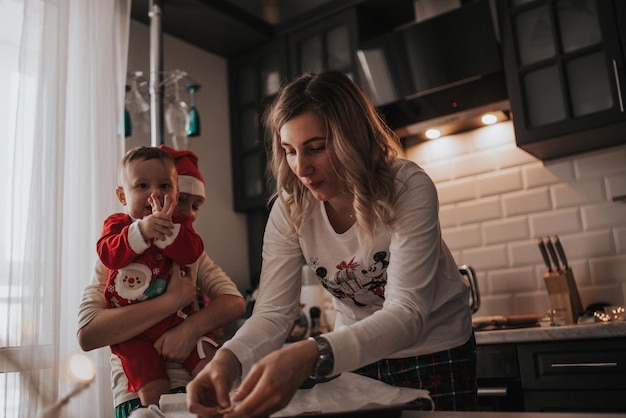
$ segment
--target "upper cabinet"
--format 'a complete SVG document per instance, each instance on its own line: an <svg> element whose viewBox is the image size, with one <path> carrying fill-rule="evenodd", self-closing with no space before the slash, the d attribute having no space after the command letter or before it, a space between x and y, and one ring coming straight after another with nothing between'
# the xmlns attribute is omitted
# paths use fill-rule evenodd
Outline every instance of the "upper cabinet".
<svg viewBox="0 0 626 418"><path fill-rule="evenodd" d="M626 113L625 108L626 88L624 43L626 39L626 3L622 0L499 0L497 4L501 30L504 63L517 143L523 149L541 159L545 160L620 144L626 143Z"/></svg>
<svg viewBox="0 0 626 418"><path fill-rule="evenodd" d="M279 38L239 59L229 61L230 87L231 134L234 205L235 211L245 211L249 209L263 207L272 191L272 184L266 181L266 146L261 125L263 107L277 94L281 82L287 77L286 42L284 38Z"/></svg>
<svg viewBox="0 0 626 418"><path fill-rule="evenodd" d="M314 72L325 69L339 70L347 74L354 80L356 71L354 52L358 41L358 29L355 9L351 9L330 18L322 20L304 28L290 33L288 37L289 41L290 63L291 74L295 75L310 71Z"/></svg>

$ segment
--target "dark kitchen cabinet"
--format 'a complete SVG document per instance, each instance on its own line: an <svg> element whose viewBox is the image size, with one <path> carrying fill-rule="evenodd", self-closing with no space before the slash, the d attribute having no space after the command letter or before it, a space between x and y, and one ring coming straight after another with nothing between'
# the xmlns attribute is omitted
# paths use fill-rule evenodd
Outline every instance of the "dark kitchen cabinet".
<svg viewBox="0 0 626 418"><path fill-rule="evenodd" d="M549 343L531 343L518 345L519 367L523 390L525 411L543 412L626 412L626 338L605 339L572 341L557 341Z"/></svg>
<svg viewBox="0 0 626 418"><path fill-rule="evenodd" d="M356 74L355 55L358 39L357 9L351 9L330 18L322 20L288 34L289 44L291 73L295 75L310 71L314 72L326 69L330 69L342 71L357 82Z"/></svg>
<svg viewBox="0 0 626 418"><path fill-rule="evenodd" d="M626 38L626 2L619 0L497 0L501 32L504 64L517 144L531 154L544 160L626 143L626 113L625 109L626 87L624 42Z"/></svg>
<svg viewBox="0 0 626 418"><path fill-rule="evenodd" d="M626 338L622 337L573 340L556 340L494 344L477 344L477 371L479 410L487 411L566 412L588 412L605 413L626 412Z"/></svg>
<svg viewBox="0 0 626 418"><path fill-rule="evenodd" d="M267 155L261 121L263 109L269 103L279 90L281 82L287 77L286 42L284 38L280 38L237 59L229 62L230 67L231 139L234 205L235 211L241 212L264 207L272 191L272 183L266 175Z"/></svg>
<svg viewBox="0 0 626 418"><path fill-rule="evenodd" d="M515 344L491 344L477 346L477 372L478 394L478 410L483 411L524 411L520 374L519 370L516 346Z"/></svg>
<svg viewBox="0 0 626 418"><path fill-rule="evenodd" d="M300 73L331 68L346 72L355 80L356 23L356 10L350 9L337 15L306 26L302 29L286 32L262 47L230 61L231 109L231 135L233 162L234 206L236 211L243 212L262 210L266 205L267 199L273 191L272 181L266 172L268 150L264 141L264 134L261 124L261 117L264 109L271 103L282 83Z"/></svg>
<svg viewBox="0 0 626 418"><path fill-rule="evenodd" d="M364 87L357 63L357 51L360 43L366 40L392 30L393 26L398 23L397 17L389 16L392 8L381 6L381 1L371 2L379 5L367 7L367 1L360 7L351 7L330 16L324 16L303 26L290 31L287 36L289 45L291 75L296 75L311 71L317 71L327 69L342 71L363 88ZM409 2L403 1L396 1L396 15L407 9ZM404 13L402 24L412 20L412 15Z"/></svg>

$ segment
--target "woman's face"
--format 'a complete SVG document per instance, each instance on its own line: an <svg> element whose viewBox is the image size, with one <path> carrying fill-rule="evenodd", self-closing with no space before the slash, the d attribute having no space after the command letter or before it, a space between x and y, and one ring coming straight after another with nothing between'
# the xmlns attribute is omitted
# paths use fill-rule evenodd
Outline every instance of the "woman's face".
<svg viewBox="0 0 626 418"><path fill-rule="evenodd" d="M186 214L188 216L194 221L196 220L198 212L205 200L202 196L200 196L183 192L179 192L178 203L175 209L174 216L182 214Z"/></svg>
<svg viewBox="0 0 626 418"><path fill-rule="evenodd" d="M285 153L287 162L291 170L318 201L329 201L343 194L345 187L343 182L339 177L332 163L330 152L327 146L327 132L322 120L312 112L307 112L291 119L282 126L280 130L281 145Z"/></svg>

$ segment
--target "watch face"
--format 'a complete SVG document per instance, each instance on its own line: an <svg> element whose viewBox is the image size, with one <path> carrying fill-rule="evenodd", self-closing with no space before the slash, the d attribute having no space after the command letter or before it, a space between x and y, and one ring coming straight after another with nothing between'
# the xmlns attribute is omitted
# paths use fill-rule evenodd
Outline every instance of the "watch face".
<svg viewBox="0 0 626 418"><path fill-rule="evenodd" d="M331 373L333 366L333 361L331 357L327 355L320 356L320 357L316 373L318 377L324 377Z"/></svg>

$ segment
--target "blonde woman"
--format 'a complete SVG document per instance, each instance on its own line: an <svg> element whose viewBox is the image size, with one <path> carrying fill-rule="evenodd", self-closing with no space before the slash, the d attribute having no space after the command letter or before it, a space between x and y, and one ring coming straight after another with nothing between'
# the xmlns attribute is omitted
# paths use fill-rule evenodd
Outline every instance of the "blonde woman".
<svg viewBox="0 0 626 418"><path fill-rule="evenodd" d="M468 304L468 290L458 271L456 263L441 236L438 214L438 194L432 181L418 165L399 158L399 142L355 84L341 72L329 71L316 74L305 74L283 88L264 120L272 145L271 168L278 187L264 235L263 260L259 292L252 316L188 386L188 410L204 417L230 405L229 391L242 380L233 400L237 403L227 417L266 416L285 406L306 377L320 378L351 371L394 385L429 390L436 410L471 410L476 408L476 350ZM306 262L326 290L332 293L337 314L334 330L315 338L284 345L298 307L302 262Z"/></svg>

